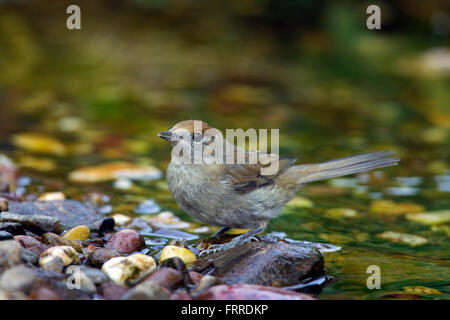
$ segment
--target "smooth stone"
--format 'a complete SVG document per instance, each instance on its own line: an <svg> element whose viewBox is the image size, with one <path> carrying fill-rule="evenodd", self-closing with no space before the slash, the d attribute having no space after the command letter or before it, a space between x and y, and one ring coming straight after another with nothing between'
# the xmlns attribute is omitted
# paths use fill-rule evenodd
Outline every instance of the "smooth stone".
<svg viewBox="0 0 450 320"><path fill-rule="evenodd" d="M14 240L6 240L0 242L0 268L8 268L21 263L22 261L22 248L18 242Z"/></svg>
<svg viewBox="0 0 450 320"><path fill-rule="evenodd" d="M196 257L194 253L188 249L177 246L170 245L165 247L164 247L160 255L160 262L162 262L170 258L177 257L181 259L188 268L191 265L196 261Z"/></svg>
<svg viewBox="0 0 450 320"><path fill-rule="evenodd" d="M65 229L70 229L80 225L80 224L88 226L90 230L103 232L108 231L113 231L114 225L114 219L108 217L85 205L78 201L72 200L60 200L56 201L27 201L25 202L9 201L9 211L22 215L40 215L49 216L58 219ZM44 230L47 232L53 232L59 234L62 232L56 232L53 230Z"/></svg>
<svg viewBox="0 0 450 320"><path fill-rule="evenodd" d="M22 257L23 261L30 264L35 265L38 263L39 259L39 254L31 250L25 249L23 249L22 252Z"/></svg>
<svg viewBox="0 0 450 320"><path fill-rule="evenodd" d="M65 200L66 198L65 194L61 192L46 192L39 196L38 201L50 201Z"/></svg>
<svg viewBox="0 0 450 320"><path fill-rule="evenodd" d="M135 230L131 229L123 229L113 234L107 242L105 246L107 248L114 249L118 251L123 254L127 254L138 251L145 247L145 241L141 234Z"/></svg>
<svg viewBox="0 0 450 320"><path fill-rule="evenodd" d="M78 255L76 251L73 247L69 246L53 246L55 247L51 247L42 253L39 262L41 266L42 266L53 259L53 258L58 257L63 261L64 266L67 266L71 264L77 263L79 259Z"/></svg>
<svg viewBox="0 0 450 320"><path fill-rule="evenodd" d="M26 229L40 235L46 232L62 233L63 227L57 218L52 217L45 215L22 215L17 213L11 212L2 212L0 215L0 221L5 222L14 222L19 223Z"/></svg>
<svg viewBox="0 0 450 320"><path fill-rule="evenodd" d="M78 226L73 228L64 233L63 237L69 240L76 240L83 241L89 238L90 234L90 232L89 227L88 227L84 225L80 225Z"/></svg>
<svg viewBox="0 0 450 320"><path fill-rule="evenodd" d="M128 290L128 288L122 285L112 282L106 282L101 285L99 289L99 293L103 296L104 299L109 300L119 300Z"/></svg>
<svg viewBox="0 0 450 320"><path fill-rule="evenodd" d="M101 248L90 252L87 257L87 263L92 266L97 268L101 268L105 262L115 257L120 257L121 255L117 250L105 248Z"/></svg>
<svg viewBox="0 0 450 320"><path fill-rule="evenodd" d="M110 281L109 277L102 271L98 269L85 266L78 266L79 270L84 274L96 285L104 283Z"/></svg>
<svg viewBox="0 0 450 320"><path fill-rule="evenodd" d="M245 283L280 287L294 285L307 278L321 276L324 274L324 261L322 256L317 249L309 245L301 245L278 242L270 243L261 241L246 243L231 249L211 254L200 258L194 266L192 270L200 272L207 269L212 265L216 266L214 275L227 284Z"/></svg>
<svg viewBox="0 0 450 320"><path fill-rule="evenodd" d="M165 228L160 228L156 230L155 231L146 233L142 233L142 235L152 237L162 237L172 239L185 240L190 241L199 239L199 236L197 235L177 230Z"/></svg>
<svg viewBox="0 0 450 320"><path fill-rule="evenodd" d="M153 272L149 275L145 277L141 283L145 281L151 281L160 285L170 290L174 289L178 285L182 282L183 278L183 274L179 271L175 269L171 268L164 267Z"/></svg>
<svg viewBox="0 0 450 320"><path fill-rule="evenodd" d="M234 284L232 285L217 285L212 287L207 290L196 299L200 300L314 300L311 296L284 289L265 286L248 284Z"/></svg>
<svg viewBox="0 0 450 320"><path fill-rule="evenodd" d="M130 229L134 229L143 232L152 232L152 229L147 221L141 218L135 218L128 224L127 228Z"/></svg>
<svg viewBox="0 0 450 320"><path fill-rule="evenodd" d="M117 283L122 284L128 283L141 277L148 273L153 272L156 268L156 263L152 257L142 254L138 253L125 257L115 257L104 263L101 270L108 275L110 279Z"/></svg>
<svg viewBox="0 0 450 320"><path fill-rule="evenodd" d="M166 300L170 299L170 292L164 287L152 281L146 281L139 284L124 294L121 299L124 300Z"/></svg>
<svg viewBox="0 0 450 320"><path fill-rule="evenodd" d="M18 235L14 237L17 242L25 249L27 249L39 255L43 252L49 248L49 246L45 244L42 243L36 239L30 236L22 235Z"/></svg>
<svg viewBox="0 0 450 320"><path fill-rule="evenodd" d="M11 292L20 291L25 293L29 291L36 280L36 276L32 269L22 266L17 266L9 269L4 272L0 279L0 289L6 291Z"/></svg>
<svg viewBox="0 0 450 320"><path fill-rule="evenodd" d="M11 233L4 231L0 231L0 241L9 240L14 239L14 237Z"/></svg>
<svg viewBox="0 0 450 320"><path fill-rule="evenodd" d="M48 244L54 246L69 246L73 248L78 252L82 252L83 247L82 246L79 242L72 240L67 239L56 234L48 232L42 235L42 241L46 244Z"/></svg>
<svg viewBox="0 0 450 320"><path fill-rule="evenodd" d="M60 273L63 271L64 267L64 261L59 257L54 257L50 260L46 260L45 262L41 263L40 264L42 269L46 271L57 272L55 273Z"/></svg>
<svg viewBox="0 0 450 320"><path fill-rule="evenodd" d="M21 235L25 234L25 232L21 224L20 223L10 222L0 222L0 231L5 231L10 233L14 235Z"/></svg>
<svg viewBox="0 0 450 320"><path fill-rule="evenodd" d="M132 221L131 217L127 216L128 215L120 214L119 213L111 216L114 220L116 225L119 226L124 226L131 222Z"/></svg>

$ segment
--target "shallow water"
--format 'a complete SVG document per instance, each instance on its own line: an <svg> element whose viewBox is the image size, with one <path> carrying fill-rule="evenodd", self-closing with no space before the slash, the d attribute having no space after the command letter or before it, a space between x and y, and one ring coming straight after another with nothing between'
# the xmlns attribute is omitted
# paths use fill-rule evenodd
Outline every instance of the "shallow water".
<svg viewBox="0 0 450 320"><path fill-rule="evenodd" d="M135 207L144 200L153 199L162 210L172 211L182 220L192 223L182 230L194 233L199 230L213 233L214 228L202 229L174 203L163 179L133 183L131 188L124 190L114 189L112 181L87 185L68 182L68 173L82 167L118 160L155 166L164 170L169 160L170 148L155 135L181 120L191 118L204 120L219 128L280 128L280 154L298 158L300 163L311 163L372 151L395 150L402 160L397 167L384 169L373 173L306 185L299 193L303 199L287 206L280 217L271 222L268 231L284 232L289 238L341 245L342 250L325 254L327 272L336 279L323 290L321 299L450 299L450 226L448 222L433 226L408 220L407 215L412 212L450 210L449 146L448 131L450 124L448 75L427 67L422 58L440 41L430 45L426 38L409 33L372 35L362 30L357 23L345 23L338 15L328 16L324 28L298 35L299 40L287 48L276 34L250 30L244 21L236 31L227 19L214 19L217 15L186 18L186 28L169 24L160 12L151 12L151 19L133 6L126 11L94 7L85 18L86 28L76 34L56 25L65 15L57 5L32 8L1 5L0 10L1 44L0 63L0 153L7 155L20 166L23 185L16 192L39 195L45 191L61 190L70 198L82 200L88 192L97 191L111 196L111 211L136 216ZM14 142L12 135L26 132L44 133L63 142L67 150L59 155L44 148L32 150ZM412 204L402 213L373 213L372 204L379 199ZM426 240L424 244L398 243L378 236L388 231L419 236ZM372 265L379 266L381 273L381 290L367 289L367 268ZM355 210L345 217L326 209L347 208ZM348 7L340 12L352 21L354 12ZM194 35L188 31L198 30L196 23L209 26ZM317 41L305 41L306 36L313 37ZM45 14L49 19L40 19L39 13ZM348 31L354 36L348 41Z"/></svg>

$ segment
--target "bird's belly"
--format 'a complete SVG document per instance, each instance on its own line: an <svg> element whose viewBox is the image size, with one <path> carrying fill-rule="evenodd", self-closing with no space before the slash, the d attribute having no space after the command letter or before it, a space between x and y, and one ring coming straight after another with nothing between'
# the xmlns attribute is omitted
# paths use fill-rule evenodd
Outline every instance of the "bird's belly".
<svg viewBox="0 0 450 320"><path fill-rule="evenodd" d="M205 179L205 175L201 174L196 175L196 171L190 169L186 170L179 166L174 168L169 166L167 173L167 177L169 189L178 205L192 217L204 223L218 226L238 228L254 228L266 224L268 220L278 215L285 201L279 202L279 190L274 187L270 187L247 193L238 193L234 191L230 185L219 181L213 181Z"/></svg>

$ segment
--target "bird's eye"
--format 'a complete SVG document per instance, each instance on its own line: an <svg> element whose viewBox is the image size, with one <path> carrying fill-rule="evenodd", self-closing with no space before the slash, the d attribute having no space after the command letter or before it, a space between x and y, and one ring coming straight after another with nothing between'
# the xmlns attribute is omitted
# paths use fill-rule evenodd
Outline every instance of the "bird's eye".
<svg viewBox="0 0 450 320"><path fill-rule="evenodd" d="M200 142L202 140L202 136L201 132L196 132L193 134L193 138L194 142Z"/></svg>

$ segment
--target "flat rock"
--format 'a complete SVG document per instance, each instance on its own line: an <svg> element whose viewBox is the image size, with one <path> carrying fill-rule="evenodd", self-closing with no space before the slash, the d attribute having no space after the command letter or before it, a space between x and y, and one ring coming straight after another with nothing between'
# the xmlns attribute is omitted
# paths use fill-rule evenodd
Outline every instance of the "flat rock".
<svg viewBox="0 0 450 320"><path fill-rule="evenodd" d="M57 219L61 222L65 229L69 229L82 224L87 226L92 230L98 230L102 231L111 230L114 228L114 222L113 218L104 215L85 205L80 202L73 200L60 200L56 201L29 201L25 202L9 201L9 211L12 212L23 215L43 215L53 217Z"/></svg>
<svg viewBox="0 0 450 320"><path fill-rule="evenodd" d="M308 295L278 288L257 285L245 284L235 284L233 285L218 285L210 288L196 299L201 300L315 300Z"/></svg>
<svg viewBox="0 0 450 320"><path fill-rule="evenodd" d="M195 263L193 270L201 272L215 267L213 274L227 284L235 284L240 283L255 284L276 287L281 287L294 285L307 278L321 276L324 274L324 262L321 254L315 247L308 245L291 244L283 242L268 243L260 241L262 242L250 242L231 249L219 252L202 257Z"/></svg>

